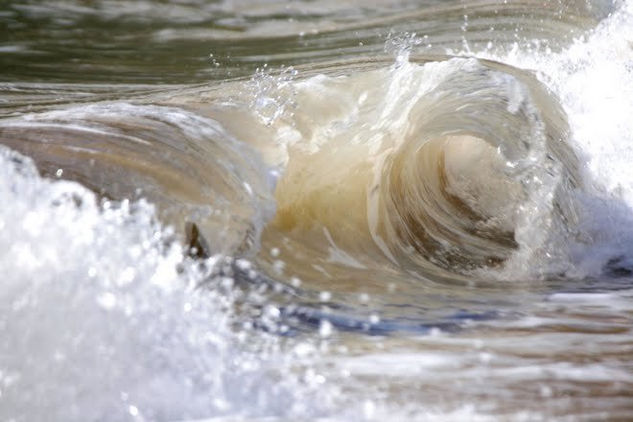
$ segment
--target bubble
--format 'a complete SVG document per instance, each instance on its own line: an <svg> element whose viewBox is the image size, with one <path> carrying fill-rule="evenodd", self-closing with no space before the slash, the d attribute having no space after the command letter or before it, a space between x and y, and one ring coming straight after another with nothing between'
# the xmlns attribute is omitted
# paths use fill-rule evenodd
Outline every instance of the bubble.
<svg viewBox="0 0 633 422"><path fill-rule="evenodd" d="M319 326L319 335L323 338L327 338L331 336L333 331L333 327L331 323L329 321L325 320L321 320Z"/></svg>
<svg viewBox="0 0 633 422"><path fill-rule="evenodd" d="M321 293L320 291L319 297L320 301L325 302L326 302L330 301L332 296L330 292L328 291L322 291Z"/></svg>

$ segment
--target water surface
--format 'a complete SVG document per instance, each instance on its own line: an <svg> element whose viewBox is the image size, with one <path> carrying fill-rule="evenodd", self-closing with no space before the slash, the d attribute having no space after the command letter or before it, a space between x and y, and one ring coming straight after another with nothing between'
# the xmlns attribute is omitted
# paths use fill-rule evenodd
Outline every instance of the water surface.
<svg viewBox="0 0 633 422"><path fill-rule="evenodd" d="M480 420L626 420L633 417L633 296L631 135L633 131L633 6L625 1L428 1L340 2L65 1L47 3L24 1L1 5L0 70L1 252L0 335L0 415L7 420Z"/></svg>

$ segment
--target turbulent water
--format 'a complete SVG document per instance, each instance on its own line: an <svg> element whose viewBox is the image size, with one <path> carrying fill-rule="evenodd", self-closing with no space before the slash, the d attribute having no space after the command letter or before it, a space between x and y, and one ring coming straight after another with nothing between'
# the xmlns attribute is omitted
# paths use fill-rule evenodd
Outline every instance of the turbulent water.
<svg viewBox="0 0 633 422"><path fill-rule="evenodd" d="M10 421L69 420L633 420L633 90L633 3L629 1L377 1L159 1L61 0L52 3L24 0L0 4L0 335L0 419Z"/></svg>

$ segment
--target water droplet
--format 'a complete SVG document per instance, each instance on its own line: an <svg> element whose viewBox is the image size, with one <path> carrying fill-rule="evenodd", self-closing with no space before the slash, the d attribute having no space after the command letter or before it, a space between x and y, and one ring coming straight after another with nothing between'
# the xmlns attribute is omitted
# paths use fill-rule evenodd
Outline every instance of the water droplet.
<svg viewBox="0 0 633 422"><path fill-rule="evenodd" d="M117 300L116 296L112 293L110 292L106 292L101 294L97 297L97 303L103 308L107 310L109 310L116 306Z"/></svg>
<svg viewBox="0 0 633 422"><path fill-rule="evenodd" d="M333 330L333 326L332 325L329 321L325 320L321 320L320 322L319 329L319 335L323 338L327 338L331 336Z"/></svg>
<svg viewBox="0 0 633 422"><path fill-rule="evenodd" d="M137 407L133 405L130 405L128 408L128 410L131 416L135 417L139 415L139 411Z"/></svg>

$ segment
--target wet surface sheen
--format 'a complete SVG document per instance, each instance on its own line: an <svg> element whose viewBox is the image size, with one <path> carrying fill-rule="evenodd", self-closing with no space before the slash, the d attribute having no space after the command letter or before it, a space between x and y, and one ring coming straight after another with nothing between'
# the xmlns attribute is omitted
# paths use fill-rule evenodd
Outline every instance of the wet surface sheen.
<svg viewBox="0 0 633 422"><path fill-rule="evenodd" d="M541 1L324 1L69 1L0 3L0 201L4 204L0 219L0 270L8 276L0 284L0 419L23 421L50 417L56 420L178 420L229 418L239 420L627 420L633 417L633 292L631 145L633 22L630 2Z"/></svg>

